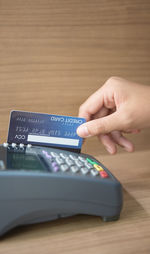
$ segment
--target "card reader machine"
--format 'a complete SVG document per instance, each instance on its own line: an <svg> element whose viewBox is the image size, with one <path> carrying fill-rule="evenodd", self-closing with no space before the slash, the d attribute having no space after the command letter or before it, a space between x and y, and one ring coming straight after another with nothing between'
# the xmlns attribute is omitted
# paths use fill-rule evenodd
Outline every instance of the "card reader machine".
<svg viewBox="0 0 150 254"><path fill-rule="evenodd" d="M2 235L14 227L21 225L34 223L53 220L58 218L70 216L77 214L84 214L101 216L104 221L118 220L122 206L122 187L118 180L113 176L107 168L94 158L89 155L81 153L76 153L64 150L56 149L48 147L44 147L20 144L20 145L4 143L3 145L0 145L0 235Z"/></svg>

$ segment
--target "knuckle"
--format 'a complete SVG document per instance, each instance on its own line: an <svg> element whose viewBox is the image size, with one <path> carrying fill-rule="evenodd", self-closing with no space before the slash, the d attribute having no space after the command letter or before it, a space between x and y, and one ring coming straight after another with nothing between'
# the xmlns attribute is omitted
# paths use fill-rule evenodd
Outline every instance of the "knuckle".
<svg viewBox="0 0 150 254"><path fill-rule="evenodd" d="M120 81L122 79L120 77L116 76L111 76L108 80L113 82Z"/></svg>
<svg viewBox="0 0 150 254"><path fill-rule="evenodd" d="M90 122L87 126L89 135L92 136L98 135L97 134L97 126L94 124L90 124Z"/></svg>
<svg viewBox="0 0 150 254"><path fill-rule="evenodd" d="M103 125L102 120L99 124L97 121L98 120L94 120L96 121L93 125L93 123L90 124L89 122L88 128L89 134L93 136L103 133L107 132L106 131L106 128L104 124Z"/></svg>
<svg viewBox="0 0 150 254"><path fill-rule="evenodd" d="M116 76L111 76L106 82L106 84L110 85L114 85L112 86L120 84L122 79L120 77Z"/></svg>

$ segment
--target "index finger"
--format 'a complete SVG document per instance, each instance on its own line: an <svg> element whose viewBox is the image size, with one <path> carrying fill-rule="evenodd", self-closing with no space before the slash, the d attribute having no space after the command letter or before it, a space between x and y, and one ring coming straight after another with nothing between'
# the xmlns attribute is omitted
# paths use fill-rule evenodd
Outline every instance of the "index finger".
<svg viewBox="0 0 150 254"><path fill-rule="evenodd" d="M91 116L98 112L102 108L104 104L103 93L102 88L101 88L94 93L80 106L79 111L79 117L87 118L86 119L87 121L91 120Z"/></svg>

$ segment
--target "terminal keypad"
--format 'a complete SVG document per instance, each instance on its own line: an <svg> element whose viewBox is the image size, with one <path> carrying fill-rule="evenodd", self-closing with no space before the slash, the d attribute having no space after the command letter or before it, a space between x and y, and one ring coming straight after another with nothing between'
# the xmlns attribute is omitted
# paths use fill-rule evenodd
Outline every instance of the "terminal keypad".
<svg viewBox="0 0 150 254"><path fill-rule="evenodd" d="M42 152L44 156L47 160L48 162L51 166L53 172L69 172L74 174L86 175L94 177L98 177L105 178L109 177L108 173L105 170L98 162L93 160L90 158L79 155L78 154L76 155L63 152L49 152L45 150L42 151Z"/></svg>

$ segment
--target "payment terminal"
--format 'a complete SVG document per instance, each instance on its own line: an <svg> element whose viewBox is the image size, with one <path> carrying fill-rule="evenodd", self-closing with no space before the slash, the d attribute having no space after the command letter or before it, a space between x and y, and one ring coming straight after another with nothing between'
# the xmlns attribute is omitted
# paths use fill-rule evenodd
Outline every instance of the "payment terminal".
<svg viewBox="0 0 150 254"><path fill-rule="evenodd" d="M17 226L47 221L79 214L85 214L99 216L105 221L111 221L116 220L119 218L122 206L122 187L118 180L114 177L108 169L93 157L89 155L60 149L51 147L38 146L29 144L4 143L3 145L0 145L0 234L1 236L11 229Z"/></svg>

